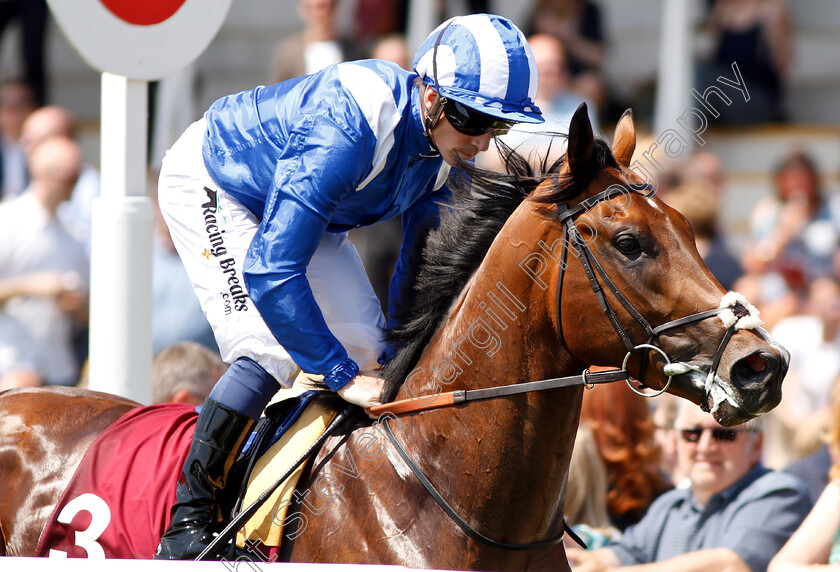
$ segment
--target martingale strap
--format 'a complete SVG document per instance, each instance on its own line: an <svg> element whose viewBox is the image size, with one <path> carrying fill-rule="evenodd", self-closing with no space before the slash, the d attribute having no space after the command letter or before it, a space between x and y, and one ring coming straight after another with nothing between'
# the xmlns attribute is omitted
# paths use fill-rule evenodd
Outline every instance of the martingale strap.
<svg viewBox="0 0 840 572"><path fill-rule="evenodd" d="M474 540L487 544L496 548L511 550L530 550L553 547L560 543L566 533L578 544L585 549L587 548L585 543L569 526L563 519L563 530L557 535L547 540L531 543L507 543L493 540L477 531L462 518L457 513L446 501L432 484L419 467L401 445L394 435L387 418L383 418L381 424L385 429L385 433L398 453L427 491L441 508L459 527L466 535Z"/></svg>

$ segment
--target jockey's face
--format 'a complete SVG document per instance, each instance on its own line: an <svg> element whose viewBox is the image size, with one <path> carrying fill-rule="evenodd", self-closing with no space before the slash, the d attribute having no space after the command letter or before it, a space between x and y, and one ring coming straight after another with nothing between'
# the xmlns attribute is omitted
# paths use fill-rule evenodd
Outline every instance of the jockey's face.
<svg viewBox="0 0 840 572"><path fill-rule="evenodd" d="M454 128L447 119L445 114L442 114L439 121L431 131L433 140L444 160L451 166L455 166L462 161L466 162L472 159L479 153L487 150L492 136L491 132L484 133L479 135L469 135L462 133ZM427 110L431 107L438 94L431 88L426 87L423 93L423 103Z"/></svg>

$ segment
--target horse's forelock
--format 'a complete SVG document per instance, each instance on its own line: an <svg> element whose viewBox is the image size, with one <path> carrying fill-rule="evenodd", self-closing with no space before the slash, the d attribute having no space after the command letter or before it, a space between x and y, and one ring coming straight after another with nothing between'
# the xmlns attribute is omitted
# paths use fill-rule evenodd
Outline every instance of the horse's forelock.
<svg viewBox="0 0 840 572"><path fill-rule="evenodd" d="M605 168L621 169L613 156L611 148L605 140L599 138L595 140L593 151L588 161L584 164L573 174L565 165L565 155L559 158L552 166L549 172L549 179L553 179L552 192L548 193L541 193L537 200L541 202L556 204L568 201L575 198L587 188L595 177Z"/></svg>

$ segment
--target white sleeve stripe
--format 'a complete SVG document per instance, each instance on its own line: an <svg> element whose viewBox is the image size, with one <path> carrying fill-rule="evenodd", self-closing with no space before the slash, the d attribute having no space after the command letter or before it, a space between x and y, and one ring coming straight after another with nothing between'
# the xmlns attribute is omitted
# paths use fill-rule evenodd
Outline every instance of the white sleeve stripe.
<svg viewBox="0 0 840 572"><path fill-rule="evenodd" d="M361 190L384 169L387 157L394 145L394 131L401 118L391 88L373 71L365 67L350 63L338 64L339 77L342 84L350 93L363 112L376 140L371 172L359 185L356 190Z"/></svg>
<svg viewBox="0 0 840 572"><path fill-rule="evenodd" d="M470 15L458 19L456 23L468 29L472 35L479 50L480 58L480 86L478 92L484 96L505 99L507 95L509 78L509 68L508 57L503 40L488 16L484 15Z"/></svg>

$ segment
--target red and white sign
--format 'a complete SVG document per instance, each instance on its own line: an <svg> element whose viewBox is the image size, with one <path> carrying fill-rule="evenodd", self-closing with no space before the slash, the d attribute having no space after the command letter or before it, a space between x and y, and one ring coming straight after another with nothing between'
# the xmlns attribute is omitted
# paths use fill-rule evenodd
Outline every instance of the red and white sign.
<svg viewBox="0 0 840 572"><path fill-rule="evenodd" d="M171 17L184 4L184 0L158 0L154 2L148 2L148 0L102 0L103 4L115 15L122 20L135 25L153 25L161 23Z"/></svg>
<svg viewBox="0 0 840 572"><path fill-rule="evenodd" d="M70 41L89 64L98 70L140 80L157 80L184 67L201 54L218 31L233 0L47 0L53 15Z"/></svg>

